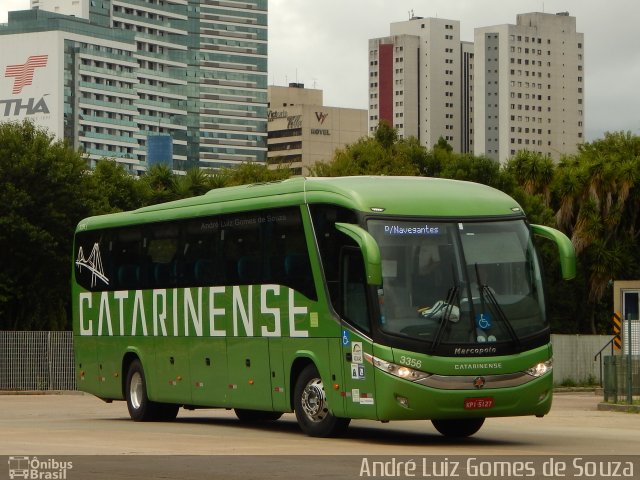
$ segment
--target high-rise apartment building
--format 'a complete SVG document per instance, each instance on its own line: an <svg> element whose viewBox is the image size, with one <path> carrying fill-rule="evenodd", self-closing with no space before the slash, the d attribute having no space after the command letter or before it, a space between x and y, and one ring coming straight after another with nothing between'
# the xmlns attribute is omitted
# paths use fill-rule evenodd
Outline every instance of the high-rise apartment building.
<svg viewBox="0 0 640 480"><path fill-rule="evenodd" d="M391 36L369 40L369 131L373 132L382 119L396 128L400 136L415 136L428 148L433 147L441 136L458 152L487 156L504 163L519 150L530 150L557 159L563 154L574 153L583 141L584 121L584 34L576 32L576 19L566 14L529 13L518 15L516 25L501 25L475 29L474 43L460 41L460 23L453 20L413 17L409 21L391 23Z"/></svg>
<svg viewBox="0 0 640 480"><path fill-rule="evenodd" d="M20 67L35 70L30 84L17 91L6 74L0 85L0 101L14 107L5 109L3 120L31 119L83 149L93 161L102 157L115 158L135 174L146 169L147 138L158 135L171 137L174 168L180 171L192 166L209 167L229 166L245 161L266 161L267 71L267 0L227 0L223 2L202 0L32 0L33 11L10 12L8 25L0 29L0 47L4 53L0 61L0 69L7 71ZM41 108L28 108L30 103Z"/></svg>
<svg viewBox="0 0 640 480"><path fill-rule="evenodd" d="M461 107L461 54L459 22L454 20L414 17L407 21L392 23L390 29L391 36L369 40L369 91L370 131L375 130L379 121L384 120L396 128L401 136L416 136L425 147L432 148L441 136L457 151L461 151Z"/></svg>
<svg viewBox="0 0 640 480"><path fill-rule="evenodd" d="M520 150L529 150L557 159L563 154L575 153L578 145L583 142L584 122L584 35L576 31L576 18L567 14L528 13L518 15L516 24L479 28L475 30L474 124L474 151L502 162Z"/></svg>

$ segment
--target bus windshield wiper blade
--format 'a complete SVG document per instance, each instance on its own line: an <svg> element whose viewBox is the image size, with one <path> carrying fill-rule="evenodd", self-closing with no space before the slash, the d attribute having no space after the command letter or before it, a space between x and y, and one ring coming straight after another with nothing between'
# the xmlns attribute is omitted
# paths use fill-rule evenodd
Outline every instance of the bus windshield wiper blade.
<svg viewBox="0 0 640 480"><path fill-rule="evenodd" d="M452 312L453 306L453 302L459 290L459 286L455 284L455 286L449 289L445 302L445 307L440 319L438 329L434 337L431 348L434 350L436 349L440 342L443 331L445 326L449 320Z"/></svg>
<svg viewBox="0 0 640 480"><path fill-rule="evenodd" d="M513 327L513 326L495 297L492 290L488 285L481 282L478 266L476 262L475 267L476 278L480 294L481 306L484 311L485 304L485 298L487 299L492 312L505 326L512 339L518 345L520 341Z"/></svg>

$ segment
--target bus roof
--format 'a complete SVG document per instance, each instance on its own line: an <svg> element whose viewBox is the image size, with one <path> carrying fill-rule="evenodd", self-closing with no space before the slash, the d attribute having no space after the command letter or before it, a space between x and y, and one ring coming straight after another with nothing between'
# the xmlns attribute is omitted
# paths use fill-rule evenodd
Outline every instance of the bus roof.
<svg viewBox="0 0 640 480"><path fill-rule="evenodd" d="M216 189L200 196L141 208L130 212L125 212L88 218L79 223L78 230L83 230L175 219L254 210L306 203L327 203L339 205L366 213L379 213L385 215L421 216L446 218L461 217L507 217L522 216L523 212L515 200L499 190L478 183L427 177L354 176L350 177L298 177L285 180Z"/></svg>

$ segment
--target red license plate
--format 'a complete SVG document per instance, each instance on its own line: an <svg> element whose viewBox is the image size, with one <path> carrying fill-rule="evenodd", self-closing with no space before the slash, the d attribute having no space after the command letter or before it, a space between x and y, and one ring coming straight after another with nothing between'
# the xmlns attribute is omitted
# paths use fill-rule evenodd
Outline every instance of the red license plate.
<svg viewBox="0 0 640 480"><path fill-rule="evenodd" d="M480 398L466 398L464 401L464 409L489 409L493 407L494 401L494 397L482 397Z"/></svg>

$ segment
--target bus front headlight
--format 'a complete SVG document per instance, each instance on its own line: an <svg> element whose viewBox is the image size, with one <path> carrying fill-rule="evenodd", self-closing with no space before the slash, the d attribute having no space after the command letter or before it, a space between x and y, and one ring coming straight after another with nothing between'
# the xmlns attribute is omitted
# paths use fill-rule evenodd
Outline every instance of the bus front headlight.
<svg viewBox="0 0 640 480"><path fill-rule="evenodd" d="M526 373L534 377L539 377L551 371L552 369L552 359L546 360L548 361L538 363L538 364L526 370L525 373Z"/></svg>
<svg viewBox="0 0 640 480"><path fill-rule="evenodd" d="M395 364L378 358L372 355L365 354L365 359L371 363L380 370L400 378L415 382L430 376L431 374L424 372L405 366Z"/></svg>

